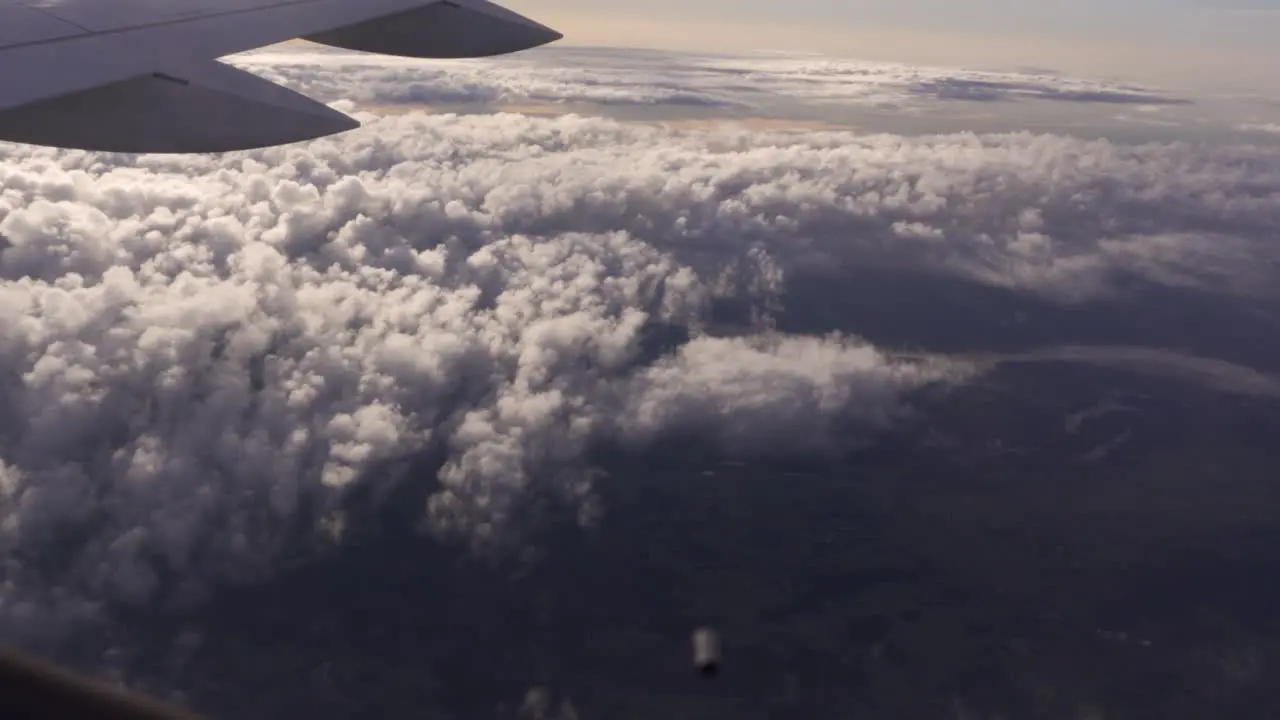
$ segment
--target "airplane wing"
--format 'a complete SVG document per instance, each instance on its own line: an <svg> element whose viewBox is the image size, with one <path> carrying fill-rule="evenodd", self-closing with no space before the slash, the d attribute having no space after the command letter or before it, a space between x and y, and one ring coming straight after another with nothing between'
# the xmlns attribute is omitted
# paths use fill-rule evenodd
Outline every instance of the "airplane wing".
<svg viewBox="0 0 1280 720"><path fill-rule="evenodd" d="M0 716L6 720L201 720L198 716L160 703L139 694L125 691L21 654L9 648L0 647Z"/></svg>
<svg viewBox="0 0 1280 720"><path fill-rule="evenodd" d="M462 58L507 54L559 40L561 34L485 0L0 0L0 140L101 151L180 153L228 151L270 146L312 139L358 127L357 121L305 96L222 62L217 58L296 38L358 51L424 58Z"/></svg>

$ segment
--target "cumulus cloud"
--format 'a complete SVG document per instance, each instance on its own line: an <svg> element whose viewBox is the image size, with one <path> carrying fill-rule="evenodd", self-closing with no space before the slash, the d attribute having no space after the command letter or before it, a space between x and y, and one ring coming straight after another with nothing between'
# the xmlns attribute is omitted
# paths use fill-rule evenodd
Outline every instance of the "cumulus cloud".
<svg viewBox="0 0 1280 720"><path fill-rule="evenodd" d="M0 542L9 561L2 614L12 620L41 612L80 617L102 598L147 602L162 590L198 593L201 582L265 573L299 524L318 524L352 483L371 482L374 467L432 449L447 458L427 513L436 527L484 538L497 532L533 477L577 468L595 440L644 444L671 432L701 432L731 452L798 449L886 427L908 411L911 391L933 383L961 381L980 368L964 359L899 357L853 337L793 338L768 331L794 275L881 264L939 273L1073 302L1119 291L1127 278L1243 293L1267 290L1280 211L1280 153L1183 145L1127 146L1032 134L927 136L679 130L586 117L465 116L414 113L368 120L366 129L309 144L222 156L117 156L0 145L0 399L9 410L0 421ZM726 299L752 306L756 323L727 338L707 331L713 305ZM650 338L657 327L678 327L689 339L655 351ZM574 479L565 492L589 493Z"/></svg>
<svg viewBox="0 0 1280 720"><path fill-rule="evenodd" d="M566 180L575 164L604 162L599 150L631 131L613 123L572 118L548 122L509 115L479 118L405 116L335 140L227 157L119 157L6 146L0 170L0 312L0 382L8 412L0 425L0 541L8 558L33 557L74 537L73 550L18 565L8 576L9 619L61 607L31 589L55 586L78 597L147 602L173 574L192 582L265 573L300 519L318 521L342 491L381 463L439 447L448 457L429 511L437 527L483 536L494 533L534 473L577 464L593 438L641 444L676 428L696 428L734 448L785 428L819 428L839 418L874 429L900 411L903 392L964 374L960 366L888 359L854 338L721 340L701 336L654 364L643 363L645 330L656 322L697 332L711 297L768 287L768 263L751 255L685 262L674 249L640 235L648 214L642 209L572 207L625 189L603 176L592 191ZM795 394L821 400L817 417Z"/></svg>
<svg viewBox="0 0 1280 720"><path fill-rule="evenodd" d="M760 440L769 437L772 447L798 448L827 446L837 418L844 417L865 428L888 428L906 409L900 398L906 392L944 377L959 381L972 372L964 363L933 358L910 362L894 360L875 348L851 338L782 337L766 334L752 337L698 338L633 378L621 422L626 436L646 438L675 430L696 429L716 437L740 453L771 449Z"/></svg>

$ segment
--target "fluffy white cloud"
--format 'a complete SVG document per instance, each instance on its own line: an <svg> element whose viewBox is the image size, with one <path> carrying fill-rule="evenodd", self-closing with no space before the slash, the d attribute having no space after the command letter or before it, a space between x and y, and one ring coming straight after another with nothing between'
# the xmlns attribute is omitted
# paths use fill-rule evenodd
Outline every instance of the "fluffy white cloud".
<svg viewBox="0 0 1280 720"><path fill-rule="evenodd" d="M0 170L0 386L7 411L0 427L0 541L7 558L31 558L73 536L79 544L55 558L20 563L9 576L9 619L59 607L44 591L53 585L80 598L146 601L170 570L193 581L265 572L302 511L317 523L339 491L382 463L438 446L448 457L431 510L435 523L482 537L494 531L535 472L576 464L593 437L639 442L692 422L729 443L758 440L779 427L821 426L838 416L877 427L898 410L902 392L964 372L949 365L889 360L856 340L696 340L656 366L639 365L646 326L658 321L697 330L711 295L758 288L771 275L748 255L687 262L643 233L651 211L621 206L630 185L600 152L624 136L654 147L660 136L602 121L571 118L552 121L507 117L400 117L339 139L236 156L122 158L5 145ZM822 399L822 414L796 402L795 391ZM587 186L573 169L584 164L598 177Z"/></svg>
<svg viewBox="0 0 1280 720"><path fill-rule="evenodd" d="M906 409L899 398L905 392L941 378L961 379L971 372L963 363L926 358L912 362L895 361L867 344L847 338L782 337L766 334L748 337L697 338L633 378L621 420L625 436L647 438L677 429L704 431L739 453L753 454L778 448L826 448L838 419L850 419L863 428L888 428Z"/></svg>
<svg viewBox="0 0 1280 720"><path fill-rule="evenodd" d="M484 537L498 530L533 475L576 466L595 438L643 444L665 433L697 429L733 450L806 448L838 429L883 427L905 411L904 394L929 383L962 380L975 370L967 361L892 357L852 337L800 338L773 335L767 325L794 274L880 263L942 273L1075 302L1115 291L1124 275L1240 293L1267 290L1280 211L1280 154L1253 148L1211 150L1189 145L1127 146L1032 134L905 137L855 134L677 130L584 117L417 115L376 118L363 130L306 145L215 157L114 156L0 145L0 496L0 542L11 566L0 614L15 620L42 611L79 617L100 598L148 599L170 570L184 583L266 571L296 521L320 522L335 496L381 464L436 447L448 457L429 515L437 525ZM742 337L714 337L701 331L717 295L754 303L760 325ZM687 328L693 339L646 364L646 331L656 323Z"/></svg>

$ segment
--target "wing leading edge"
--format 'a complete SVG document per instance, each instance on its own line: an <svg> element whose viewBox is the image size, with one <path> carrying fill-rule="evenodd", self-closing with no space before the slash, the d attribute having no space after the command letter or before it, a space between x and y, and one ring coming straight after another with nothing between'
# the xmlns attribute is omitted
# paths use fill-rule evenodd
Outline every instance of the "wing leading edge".
<svg viewBox="0 0 1280 720"><path fill-rule="evenodd" d="M182 153L240 150L308 140L358 127L359 122L305 96L215 60L219 57L297 37L345 49L422 58L463 58L507 54L553 42L562 36L557 32L485 0L235 0L42 0L38 10L24 5L6 5L0 0L0 21L10 20L0 31L0 68L15 70L0 73L0 140L98 151ZM123 11L115 15L101 13L111 6Z"/></svg>

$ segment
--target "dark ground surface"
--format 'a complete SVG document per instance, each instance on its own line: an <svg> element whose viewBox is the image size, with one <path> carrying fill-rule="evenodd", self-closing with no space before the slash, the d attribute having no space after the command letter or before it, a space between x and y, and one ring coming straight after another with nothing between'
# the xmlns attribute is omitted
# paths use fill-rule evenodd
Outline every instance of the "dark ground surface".
<svg viewBox="0 0 1280 720"><path fill-rule="evenodd" d="M214 719L443 718L513 717L530 687L545 686L556 701L570 697L578 718L896 718L1161 719L1280 716L1280 484L1276 480L1280 401L1215 392L1195 380L1055 362L1005 365L968 385L913 397L914 420L872 441L850 426L847 446L822 455L726 455L705 437L670 437L649 448L596 447L591 457L604 517L590 530L550 494L531 493L512 530L513 545L485 560L418 532L439 458L418 458L393 496L351 498L348 531L338 547L300 543L293 563L262 583L221 589L201 611L120 611L115 633L83 638L62 657L83 667L101 667L103 646L116 646L109 660L145 690L179 696ZM793 332L855 331L887 347L953 352L1015 352L1054 343L1135 344L1206 354L1265 370L1280 367L1280 349L1268 339L1276 307L1202 294L1135 294L1121 302L1062 307L964 283L870 274L839 286L796 282L778 327ZM690 664L689 633L703 623L720 628L725 662L715 680L701 678ZM657 333L654 347L680 343L684 333Z"/></svg>
<svg viewBox="0 0 1280 720"><path fill-rule="evenodd" d="M1280 426L1280 408L1262 401L1225 397L1172 382L1082 366L1046 364L1005 369L968 388L918 399L919 420L869 449L842 456L725 458L694 437L672 438L641 453L601 447L596 458L606 515L594 530L582 530L555 500L534 497L526 507L521 555L484 563L414 532L425 481L407 484L401 501L354 524L343 547L308 557L267 584L227 590L200 616L136 618L130 625L149 638L124 658L153 688L182 688L193 705L218 718L485 718L512 715L529 687L544 684L585 718L1106 717L1145 718L1266 717L1280 713L1280 538L1272 440ZM726 664L712 682L697 676L689 662L688 633L705 622L723 632ZM172 649L184 630L199 633L200 643ZM1072 414L1100 407L1124 408L1084 417ZM416 476L430 479L429 461Z"/></svg>

